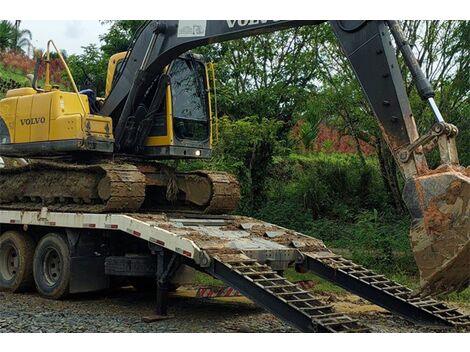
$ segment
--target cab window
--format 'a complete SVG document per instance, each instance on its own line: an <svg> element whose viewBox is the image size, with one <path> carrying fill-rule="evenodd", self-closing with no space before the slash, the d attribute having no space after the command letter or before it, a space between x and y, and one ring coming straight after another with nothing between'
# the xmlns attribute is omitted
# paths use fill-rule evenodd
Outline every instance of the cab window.
<svg viewBox="0 0 470 352"><path fill-rule="evenodd" d="M178 59L173 62L169 73L172 96L172 109L173 113L175 134L177 138L182 139L204 140L209 137L209 117L207 95L205 83L205 68L202 63L194 60Z"/></svg>

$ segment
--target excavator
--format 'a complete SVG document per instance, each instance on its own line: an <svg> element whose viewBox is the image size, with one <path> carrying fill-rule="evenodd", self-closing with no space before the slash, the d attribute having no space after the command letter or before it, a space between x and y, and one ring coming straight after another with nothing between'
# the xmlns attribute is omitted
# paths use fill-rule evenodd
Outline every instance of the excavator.
<svg viewBox="0 0 470 352"><path fill-rule="evenodd" d="M92 91L78 91L71 74L59 50L55 48L72 82L73 92L66 92L49 81L51 40L43 60L46 68L43 88L38 88L38 61L31 87L10 90L0 102L0 156L27 158L28 164L16 167L0 169L0 207L6 209L41 209L44 205L53 210L77 212L135 212L153 210L183 211L222 214L236 210L240 197L239 185L235 177L226 173L209 171L179 172L161 160L206 159L211 157L212 134L211 88L209 67L200 55L190 51L204 45L302 26L323 25L325 21L217 20L164 20L148 21L140 28L127 52L114 55L109 62L105 98L96 98ZM403 196L412 218L410 240L421 278L420 295L433 295L463 290L470 284L470 169L459 165L455 138L459 129L445 121L435 102L433 88L421 69L397 21L338 21L329 22L361 85L387 143L405 180ZM412 76L420 97L427 102L436 119L430 130L419 136L398 63L392 37ZM428 166L424 153L436 146L439 150L441 165L432 171Z"/></svg>

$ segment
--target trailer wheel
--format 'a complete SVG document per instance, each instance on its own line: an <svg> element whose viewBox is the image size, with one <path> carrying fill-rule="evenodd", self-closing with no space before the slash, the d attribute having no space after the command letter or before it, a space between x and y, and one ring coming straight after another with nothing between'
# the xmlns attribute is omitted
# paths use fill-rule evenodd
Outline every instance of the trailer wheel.
<svg viewBox="0 0 470 352"><path fill-rule="evenodd" d="M34 274L34 279L38 292L44 297L52 299L59 299L63 298L69 293L70 271L70 253L66 236L61 234L51 233L43 237L38 244L34 256L33 270Z"/></svg>
<svg viewBox="0 0 470 352"><path fill-rule="evenodd" d="M0 289L16 293L28 291L34 286L33 275L33 258L35 245L35 241L26 233L17 231L7 231L0 236Z"/></svg>

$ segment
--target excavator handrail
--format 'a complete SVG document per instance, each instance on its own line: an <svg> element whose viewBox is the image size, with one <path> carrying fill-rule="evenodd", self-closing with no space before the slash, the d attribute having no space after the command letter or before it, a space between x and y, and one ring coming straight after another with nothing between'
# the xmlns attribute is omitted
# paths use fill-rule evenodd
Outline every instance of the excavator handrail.
<svg viewBox="0 0 470 352"><path fill-rule="evenodd" d="M59 58L65 69L74 91L76 94L80 104L83 111L84 116L86 116L87 112L84 104L82 100L74 79L72 74L67 64L60 51L55 44L53 40L49 40L47 44L47 49L45 54L46 58L46 67L45 88L46 92L49 85L50 77L50 44L54 47Z"/></svg>

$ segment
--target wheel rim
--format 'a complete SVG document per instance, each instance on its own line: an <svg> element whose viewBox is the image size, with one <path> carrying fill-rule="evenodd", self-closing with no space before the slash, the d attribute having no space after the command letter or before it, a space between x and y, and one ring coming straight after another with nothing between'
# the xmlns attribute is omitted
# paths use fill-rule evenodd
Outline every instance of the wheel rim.
<svg viewBox="0 0 470 352"><path fill-rule="evenodd" d="M53 248L48 248L45 253L43 259L43 271L45 280L48 286L54 286L60 279L62 268L62 264L60 256L57 250Z"/></svg>
<svg viewBox="0 0 470 352"><path fill-rule="evenodd" d="M11 243L5 243L0 249L0 272L2 276L6 281L10 281L14 279L18 273L19 267L19 258L17 248Z"/></svg>

